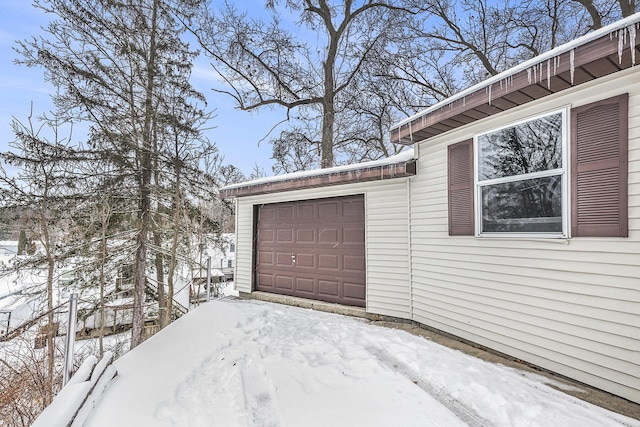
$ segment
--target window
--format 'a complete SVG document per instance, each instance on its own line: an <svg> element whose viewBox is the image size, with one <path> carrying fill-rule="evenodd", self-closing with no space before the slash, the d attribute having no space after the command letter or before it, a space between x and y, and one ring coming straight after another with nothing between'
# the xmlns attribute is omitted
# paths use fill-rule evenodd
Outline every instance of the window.
<svg viewBox="0 0 640 427"><path fill-rule="evenodd" d="M233 243L230 243L230 253L234 253L235 251L235 243L231 242Z"/></svg>
<svg viewBox="0 0 640 427"><path fill-rule="evenodd" d="M232 268L233 266L233 264L232 266L233 262L232 260L228 260L227 262L227 266L228 268Z"/></svg>
<svg viewBox="0 0 640 427"><path fill-rule="evenodd" d="M567 235L567 224L566 217L567 195L566 153L567 149L567 111L562 110L480 135L475 138L476 180L476 226L477 234L482 235L500 234L539 235L562 237Z"/></svg>
<svg viewBox="0 0 640 427"><path fill-rule="evenodd" d="M496 235L569 237L568 224L571 224L571 237L628 237L628 154L629 130L628 93L573 108L569 112L559 111L488 132L448 146L448 196L449 236ZM567 131L567 118L570 114L570 132ZM567 132L572 140L567 143ZM572 149L569 157L567 145ZM572 164L568 169L568 156Z"/></svg>

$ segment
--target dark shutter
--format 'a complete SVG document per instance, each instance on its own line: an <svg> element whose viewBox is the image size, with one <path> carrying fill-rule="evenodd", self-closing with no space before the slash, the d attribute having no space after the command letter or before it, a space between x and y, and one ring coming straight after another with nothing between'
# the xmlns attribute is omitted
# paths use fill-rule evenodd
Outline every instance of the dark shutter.
<svg viewBox="0 0 640 427"><path fill-rule="evenodd" d="M473 162L473 139L461 142L448 146L448 202L449 224L449 235L474 235L474 206L473 199L474 185Z"/></svg>
<svg viewBox="0 0 640 427"><path fill-rule="evenodd" d="M628 93L573 109L571 113L571 141L572 237L628 237L628 177Z"/></svg>

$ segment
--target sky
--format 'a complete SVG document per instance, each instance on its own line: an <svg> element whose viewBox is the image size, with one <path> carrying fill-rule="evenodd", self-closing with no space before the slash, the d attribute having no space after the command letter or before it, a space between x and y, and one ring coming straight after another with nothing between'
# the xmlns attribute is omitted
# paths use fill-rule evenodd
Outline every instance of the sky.
<svg viewBox="0 0 640 427"><path fill-rule="evenodd" d="M14 60L19 56L13 49L16 45L15 41L27 39L33 36L44 35L41 27L46 25L50 18L39 10L34 8L29 0L0 0L0 152L9 150L8 143L15 139L10 125L13 117L26 124L33 103L34 117L52 110L50 98L53 88L49 83L45 82L43 70L15 65ZM285 118L285 112L264 110L257 113L250 113L236 110L230 97L211 91L216 82L216 77L205 58L201 58L196 64L192 74L192 84L207 97L208 107L216 109L216 116L208 126L214 128L206 133L207 137L216 144L224 159L224 164L232 164L239 168L245 175L249 175L257 163L268 175L272 174L271 146L268 142L268 138L261 142L275 125ZM73 140L81 140L85 137L76 129L73 136ZM278 128L273 136L282 128Z"/></svg>
<svg viewBox="0 0 640 427"><path fill-rule="evenodd" d="M253 300L222 299L203 304L116 361L117 377L111 381L84 424L89 427L116 426L203 426L404 426L581 427L640 426L640 422L593 405L561 392L570 388L579 392L576 386L526 370L490 363L402 330L385 328L360 319ZM74 391L84 386L80 382L61 392L36 425L48 425L80 398Z"/></svg>

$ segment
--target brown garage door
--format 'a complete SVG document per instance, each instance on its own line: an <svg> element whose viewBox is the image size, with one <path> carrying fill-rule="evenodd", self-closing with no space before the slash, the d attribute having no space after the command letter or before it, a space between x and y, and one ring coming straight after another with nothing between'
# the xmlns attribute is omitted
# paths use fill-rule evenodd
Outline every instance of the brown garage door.
<svg viewBox="0 0 640 427"><path fill-rule="evenodd" d="M364 195L261 205L257 211L256 278L256 290L264 291L357 306L365 306L365 259L364 236Z"/></svg>

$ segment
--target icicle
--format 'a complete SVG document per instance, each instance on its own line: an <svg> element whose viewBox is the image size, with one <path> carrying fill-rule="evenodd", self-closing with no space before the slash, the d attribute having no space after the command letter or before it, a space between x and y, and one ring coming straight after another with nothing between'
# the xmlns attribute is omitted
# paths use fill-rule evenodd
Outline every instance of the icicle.
<svg viewBox="0 0 640 427"><path fill-rule="evenodd" d="M412 125L412 124L411 120L410 122L409 120L409 128L410 140L412 144L413 142Z"/></svg>
<svg viewBox="0 0 640 427"><path fill-rule="evenodd" d="M618 31L618 51L619 63L623 62L622 61L622 56L624 47L626 31L626 28L625 28Z"/></svg>
<svg viewBox="0 0 640 427"><path fill-rule="evenodd" d="M492 99L492 85L490 85L486 88L486 92L488 93L488 104L491 105Z"/></svg>
<svg viewBox="0 0 640 427"><path fill-rule="evenodd" d="M575 57L574 59L575 54L575 50L571 48L570 53L570 70L571 82L572 86L574 84L575 64Z"/></svg>
<svg viewBox="0 0 640 427"><path fill-rule="evenodd" d="M543 63L539 63L537 67L538 67L538 79L537 83L540 82L542 82L543 76Z"/></svg>
<svg viewBox="0 0 640 427"><path fill-rule="evenodd" d="M550 64L551 62L549 58L547 61L547 86L549 90L550 88L551 68Z"/></svg>
<svg viewBox="0 0 640 427"><path fill-rule="evenodd" d="M531 68L528 68L527 70L528 84L531 84Z"/></svg>
<svg viewBox="0 0 640 427"><path fill-rule="evenodd" d="M636 51L635 47L636 41L636 36L637 34L635 25L633 25L628 28L629 32L630 44L630 46L632 65L633 66L635 65L636 55Z"/></svg>

